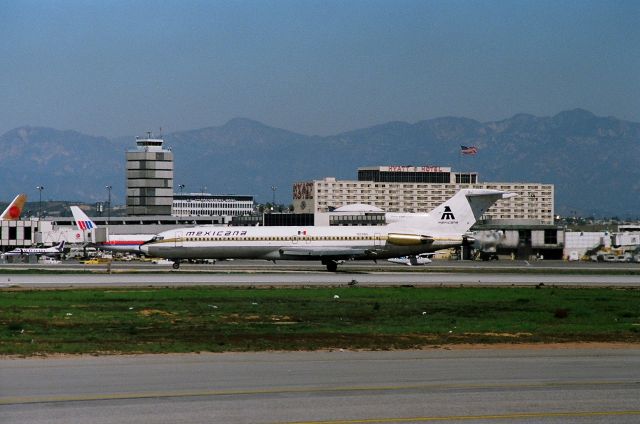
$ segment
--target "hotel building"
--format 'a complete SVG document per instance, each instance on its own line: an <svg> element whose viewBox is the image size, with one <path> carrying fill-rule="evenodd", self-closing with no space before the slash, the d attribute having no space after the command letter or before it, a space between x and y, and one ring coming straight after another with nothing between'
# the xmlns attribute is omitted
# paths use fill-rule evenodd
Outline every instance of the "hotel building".
<svg viewBox="0 0 640 424"><path fill-rule="evenodd" d="M465 188L494 189L517 193L517 197L500 200L485 213L483 220L524 220L541 224L554 224L554 185L545 183L515 182L479 182L478 173L467 173L453 172L450 167L426 166L379 166L358 168L358 180L340 180L330 177L319 180L295 183L293 187L293 206L296 213L325 214L345 205L358 204L372 205L387 212L428 212L451 197L458 191Z"/></svg>

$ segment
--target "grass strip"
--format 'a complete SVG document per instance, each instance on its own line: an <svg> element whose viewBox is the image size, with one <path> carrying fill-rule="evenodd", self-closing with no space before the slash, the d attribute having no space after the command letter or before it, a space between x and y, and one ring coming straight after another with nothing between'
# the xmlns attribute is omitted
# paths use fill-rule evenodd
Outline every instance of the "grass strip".
<svg viewBox="0 0 640 424"><path fill-rule="evenodd" d="M415 288L411 287L383 288L350 287L296 288L238 288L190 287L186 288L142 288L43 290L0 290L0 354L28 356L55 353L155 353L211 351L308 350L334 348L357 349L401 349L460 343L533 343L593 341L640 343L640 289L530 287L484 288Z"/></svg>

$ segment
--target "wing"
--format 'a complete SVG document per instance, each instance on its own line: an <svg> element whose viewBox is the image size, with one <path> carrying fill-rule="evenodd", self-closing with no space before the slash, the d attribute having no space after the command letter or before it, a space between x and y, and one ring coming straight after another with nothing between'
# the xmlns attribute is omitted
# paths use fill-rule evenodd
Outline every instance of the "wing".
<svg viewBox="0 0 640 424"><path fill-rule="evenodd" d="M347 259L352 259L360 257L368 257L375 256L376 252L372 249L357 248L319 247L288 247L279 249L279 253L284 258L293 258L297 259L308 258Z"/></svg>

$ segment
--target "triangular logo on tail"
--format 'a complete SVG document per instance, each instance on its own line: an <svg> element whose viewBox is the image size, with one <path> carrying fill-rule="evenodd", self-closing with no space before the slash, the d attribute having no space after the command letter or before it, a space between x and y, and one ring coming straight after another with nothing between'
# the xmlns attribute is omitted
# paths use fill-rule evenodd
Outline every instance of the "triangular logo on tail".
<svg viewBox="0 0 640 424"><path fill-rule="evenodd" d="M455 217L450 207L445 205L444 208L444 210L441 217L441 220L455 220Z"/></svg>

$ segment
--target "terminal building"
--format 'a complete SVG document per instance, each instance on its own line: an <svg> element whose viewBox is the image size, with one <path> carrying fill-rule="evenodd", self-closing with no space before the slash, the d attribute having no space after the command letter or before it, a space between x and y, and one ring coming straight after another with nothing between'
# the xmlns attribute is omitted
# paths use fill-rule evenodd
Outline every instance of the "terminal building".
<svg viewBox="0 0 640 424"><path fill-rule="evenodd" d="M517 193L517 197L500 200L488 210L484 217L485 220L506 220L549 225L554 224L554 185L545 183L509 182L480 182L477 173L453 172L450 167L427 166L380 166L358 168L358 180L340 180L330 177L319 180L295 183L293 187L293 204L295 213L313 213L316 217L316 225L328 225L329 219L322 216L336 209L347 205L362 204L374 206L386 212L417 213L426 213L445 201L461 189L469 188L486 189L495 189Z"/></svg>
<svg viewBox="0 0 640 424"><path fill-rule="evenodd" d="M230 222L233 217L251 215L254 211L254 200L253 196L243 195L216 195L208 193L189 193L187 194L175 194L173 198L173 210L172 215L178 217L207 216L219 216L225 218L223 222Z"/></svg>
<svg viewBox="0 0 640 424"><path fill-rule="evenodd" d="M0 223L0 251L10 250L19 247L27 247L34 244L35 237L38 232L38 220L2 220Z"/></svg>

